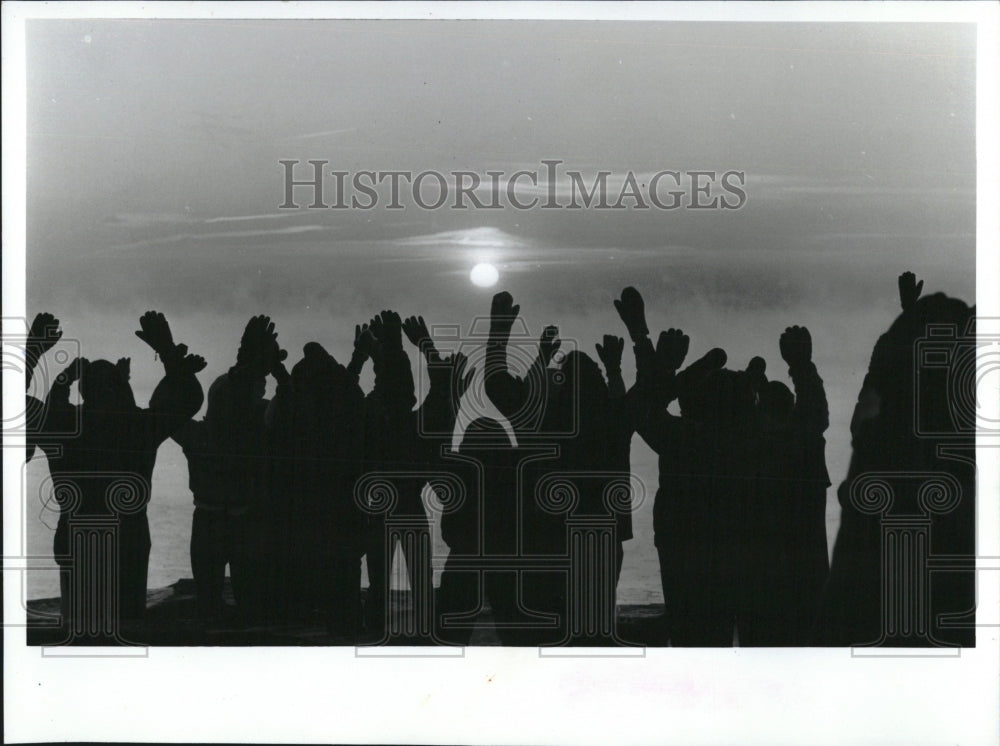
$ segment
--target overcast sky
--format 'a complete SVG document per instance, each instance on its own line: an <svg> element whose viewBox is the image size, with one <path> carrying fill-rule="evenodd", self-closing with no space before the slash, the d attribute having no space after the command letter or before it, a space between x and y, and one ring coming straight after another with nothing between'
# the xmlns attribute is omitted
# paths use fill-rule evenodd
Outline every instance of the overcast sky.
<svg viewBox="0 0 1000 746"><path fill-rule="evenodd" d="M972 26L919 24L733 24L541 22L145 21L29 21L28 26L28 311L52 310L90 358L130 355L140 402L159 370L133 333L138 315L151 306L167 313L177 337L210 359L205 382L231 365L243 323L252 313L271 313L294 360L309 339L318 339L343 360L355 323L386 307L462 326L487 310L494 290L511 290L533 334L551 322L590 349L603 332L623 333L610 300L628 283L645 293L652 327L681 326L692 336L692 355L722 345L739 368L755 353L766 356L771 374L784 378L776 338L790 323L808 324L831 399L831 474L836 484L846 468L847 422L873 343L897 312L895 275L910 268L935 289L973 301L975 285L975 38ZM323 159L339 170L516 170L553 157L583 171L745 170L747 202L741 210L279 210L284 187L281 159ZM469 269L481 259L497 264L501 277L496 289L479 289L468 282Z"/></svg>

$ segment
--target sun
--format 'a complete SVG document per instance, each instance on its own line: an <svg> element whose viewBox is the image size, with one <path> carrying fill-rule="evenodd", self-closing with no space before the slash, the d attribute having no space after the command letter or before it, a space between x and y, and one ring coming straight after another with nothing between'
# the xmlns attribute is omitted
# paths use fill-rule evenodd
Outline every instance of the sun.
<svg viewBox="0 0 1000 746"><path fill-rule="evenodd" d="M495 285L500 277L498 271L492 264L486 263L479 263L473 267L470 273L470 279L473 284L479 287L491 287Z"/></svg>

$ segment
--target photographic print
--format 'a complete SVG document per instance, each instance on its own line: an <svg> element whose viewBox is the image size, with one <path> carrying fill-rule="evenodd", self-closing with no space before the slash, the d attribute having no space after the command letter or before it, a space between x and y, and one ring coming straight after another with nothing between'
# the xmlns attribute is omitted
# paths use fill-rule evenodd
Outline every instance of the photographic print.
<svg viewBox="0 0 1000 746"><path fill-rule="evenodd" d="M971 3L954 19L932 3L922 17L864 12L846 22L790 4L715 6L540 6L540 13L494 5L286 6L54 6L43 12L14 3L4 45L22 57L19 115L4 101L4 153L21 153L23 171L5 171L4 311L5 620L16 622L18 655L59 669L60 687L83 682L74 665L149 672L169 661L199 661L186 676L291 676L297 665L376 678L437 670L454 691L475 666L477 688L500 668L551 698L536 709L555 718L564 699L709 700L715 659L785 679L756 692L778 711L789 696L787 667L824 659L864 679L897 663L938 681L996 657L995 562L995 467L997 326L992 315L997 221L983 223L984 198L996 197L994 98L983 101L984 23L996 33L996 8ZM282 737L344 740L586 742L607 731L542 726L519 733L453 722L440 731L423 725L335 726L300 715ZM773 730L752 719L760 707L738 697L743 730L659 733L630 719L628 740L786 742L796 719ZM959 732L997 736L985 712L964 720ZM512 694L485 691L478 705L497 716ZM271 689L234 702L240 709L287 696ZM600 699L604 676L639 676Z"/></svg>

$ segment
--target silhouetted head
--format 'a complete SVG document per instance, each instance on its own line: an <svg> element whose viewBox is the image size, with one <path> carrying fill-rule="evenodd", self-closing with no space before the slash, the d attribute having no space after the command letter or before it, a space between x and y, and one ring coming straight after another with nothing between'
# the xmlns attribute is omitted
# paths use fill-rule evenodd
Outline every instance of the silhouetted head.
<svg viewBox="0 0 1000 746"><path fill-rule="evenodd" d="M722 369L727 360L726 354L720 347L711 350L699 359L677 374L678 400L683 417L696 420L703 419L706 415L705 381L709 373Z"/></svg>
<svg viewBox="0 0 1000 746"><path fill-rule="evenodd" d="M262 385L256 380L244 377L232 369L228 373L221 375L213 382L208 391L205 421L211 433L225 437L236 429L244 427L244 421L253 414L245 409L249 393L245 389L252 388L255 395ZM261 390L259 399L264 395Z"/></svg>
<svg viewBox="0 0 1000 746"><path fill-rule="evenodd" d="M303 349L304 357L292 368L291 378L297 389L305 389L324 388L332 385L343 368L325 349L322 345L316 342L308 342Z"/></svg>
<svg viewBox="0 0 1000 746"><path fill-rule="evenodd" d="M956 375L964 363L974 365L974 354L968 354L974 344L970 326L976 310L962 301L938 292L919 299L896 319L875 346L861 398L865 404L863 413L856 411L852 429L860 425L859 421L879 415L893 428L912 433L914 414L919 408L923 426L929 426L932 421L936 430L942 432L952 428L949 406L956 400L974 401L975 375ZM924 369L926 361L917 358L918 345L938 350L940 359L950 361L936 370ZM963 390L946 391L940 389L948 377ZM914 382L920 379L921 390L915 389Z"/></svg>
<svg viewBox="0 0 1000 746"><path fill-rule="evenodd" d="M82 366L78 387L79 393L85 407L89 409L110 412L124 412L135 408L135 399L129 382L130 374L130 367L128 359L119 360L117 364L102 359L88 362Z"/></svg>
<svg viewBox="0 0 1000 746"><path fill-rule="evenodd" d="M573 350L565 356L559 370L563 377L564 384L563 389L576 394L583 399L606 395L608 389L599 364L587 354L578 350Z"/></svg>
<svg viewBox="0 0 1000 746"><path fill-rule="evenodd" d="M777 429L787 424L794 408L794 396L787 386L779 381L769 381L759 390L759 412L762 425L766 429Z"/></svg>
<svg viewBox="0 0 1000 746"><path fill-rule="evenodd" d="M701 385L700 397L704 421L718 427L740 426L751 421L754 414L754 392L747 374L726 369L710 371L705 377Z"/></svg>
<svg viewBox="0 0 1000 746"><path fill-rule="evenodd" d="M333 403L333 396L346 371L319 343L311 342L304 346L304 357L291 369L291 380L294 386L295 398L302 410L317 416Z"/></svg>

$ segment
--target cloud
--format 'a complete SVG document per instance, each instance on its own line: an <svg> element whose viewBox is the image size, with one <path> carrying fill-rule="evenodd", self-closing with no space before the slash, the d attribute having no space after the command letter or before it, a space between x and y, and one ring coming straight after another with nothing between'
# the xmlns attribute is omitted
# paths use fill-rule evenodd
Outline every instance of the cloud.
<svg viewBox="0 0 1000 746"><path fill-rule="evenodd" d="M357 127L350 127L352 128L347 128L321 131L292 136L283 139L298 141L313 139L348 133L357 131Z"/></svg>
<svg viewBox="0 0 1000 746"><path fill-rule="evenodd" d="M223 243L232 239L255 238L295 235L334 230L328 226L308 225L302 226L291 226L283 228L199 233L188 232L153 238L143 239L129 243L116 245L105 251L98 254L159 245L180 243L185 241L216 242Z"/></svg>

